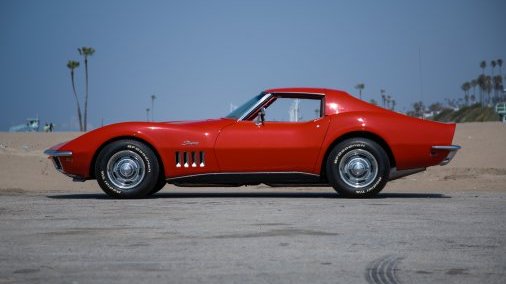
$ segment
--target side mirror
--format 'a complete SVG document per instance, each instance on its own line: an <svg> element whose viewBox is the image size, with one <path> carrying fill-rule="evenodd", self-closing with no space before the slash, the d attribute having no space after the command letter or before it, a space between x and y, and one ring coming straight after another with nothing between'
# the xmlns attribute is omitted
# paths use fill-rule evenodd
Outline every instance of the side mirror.
<svg viewBox="0 0 506 284"><path fill-rule="evenodd" d="M265 121L265 109L266 108L262 107L259 112L258 115L256 125L259 126L264 125Z"/></svg>

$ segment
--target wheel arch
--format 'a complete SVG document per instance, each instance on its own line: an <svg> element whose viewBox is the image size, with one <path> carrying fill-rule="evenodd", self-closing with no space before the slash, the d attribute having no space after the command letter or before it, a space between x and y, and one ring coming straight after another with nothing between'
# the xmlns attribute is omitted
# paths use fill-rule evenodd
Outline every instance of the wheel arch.
<svg viewBox="0 0 506 284"><path fill-rule="evenodd" d="M155 147L150 143L144 139L134 136L119 136L110 139L102 143L97 149L94 153L90 164L89 173L91 178L94 179L96 178L95 173L95 166L97 157L104 147L114 142L122 140L132 140L137 141L144 144L151 149L157 158L160 169L160 174L165 175L164 170L164 166L163 161L159 153Z"/></svg>
<svg viewBox="0 0 506 284"><path fill-rule="evenodd" d="M338 137L328 146L321 162L320 175L326 179L326 162L329 155L332 150L336 145L345 140L353 138L362 138L369 139L379 144L385 151L389 159L390 167L395 167L396 165L395 157L390 147L386 141L380 136L374 133L366 131L352 131Z"/></svg>

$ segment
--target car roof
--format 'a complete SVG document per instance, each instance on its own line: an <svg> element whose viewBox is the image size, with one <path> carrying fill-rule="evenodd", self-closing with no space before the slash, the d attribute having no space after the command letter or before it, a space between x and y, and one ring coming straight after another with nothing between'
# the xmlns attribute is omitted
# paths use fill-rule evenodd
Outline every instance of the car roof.
<svg viewBox="0 0 506 284"><path fill-rule="evenodd" d="M266 93L311 93L326 94L328 90L329 89L321 88L301 87L291 87L287 88L276 88L265 90Z"/></svg>

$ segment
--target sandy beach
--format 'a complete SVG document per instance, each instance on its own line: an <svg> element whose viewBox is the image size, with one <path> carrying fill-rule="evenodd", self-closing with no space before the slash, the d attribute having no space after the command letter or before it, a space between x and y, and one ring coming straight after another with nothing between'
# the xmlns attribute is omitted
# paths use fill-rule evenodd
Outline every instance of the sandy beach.
<svg viewBox="0 0 506 284"><path fill-rule="evenodd" d="M424 172L391 182L387 186L383 191L387 193L420 192L446 193L451 192L506 192L506 125L499 122L486 122L484 123L464 123L458 124L453 142L463 147L452 162L448 165L431 167ZM0 137L0 192L5 193L42 192L102 192L95 181L79 182L72 182L71 179L59 173L54 169L52 164L43 153L45 149L58 143L72 139L80 135L80 133L9 133L1 132ZM275 190L289 191L312 190L327 190L323 188L276 188ZM247 187L247 189L273 190L265 186ZM188 190L168 185L163 190ZM226 189L232 191L236 190L243 191L246 187Z"/></svg>

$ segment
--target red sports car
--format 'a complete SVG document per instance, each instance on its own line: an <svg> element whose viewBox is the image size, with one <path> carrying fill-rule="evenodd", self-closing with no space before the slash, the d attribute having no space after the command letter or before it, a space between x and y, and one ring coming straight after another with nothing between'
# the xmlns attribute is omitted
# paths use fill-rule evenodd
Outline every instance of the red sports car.
<svg viewBox="0 0 506 284"><path fill-rule="evenodd" d="M57 145L45 151L53 161L56 169L78 181L96 179L105 193L116 198L140 198L156 193L167 183L179 186L234 186L264 184L275 186L282 185L332 186L340 195L347 197L370 197L381 191L388 181L424 170L430 166L448 164L460 147L451 144L456 125L436 122L410 117L364 102L342 91L317 88L283 88L266 90L222 118L198 121L152 122L129 122L110 125L91 131L71 141Z"/></svg>

